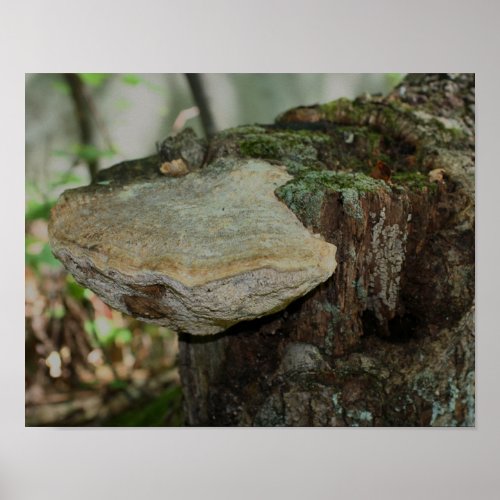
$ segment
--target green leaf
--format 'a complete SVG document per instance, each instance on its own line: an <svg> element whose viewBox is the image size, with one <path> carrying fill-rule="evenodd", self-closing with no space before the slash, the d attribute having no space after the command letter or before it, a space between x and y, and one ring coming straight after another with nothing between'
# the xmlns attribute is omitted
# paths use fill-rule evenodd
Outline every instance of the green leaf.
<svg viewBox="0 0 500 500"><path fill-rule="evenodd" d="M66 313L66 311L63 305L59 305L57 306L49 309L48 312L48 317L56 319L60 319L64 317Z"/></svg>
<svg viewBox="0 0 500 500"><path fill-rule="evenodd" d="M127 328L118 328L113 330L112 336L115 342L118 343L122 345L129 344L132 340L133 336L131 331Z"/></svg>
<svg viewBox="0 0 500 500"><path fill-rule="evenodd" d="M140 84L142 81L142 79L136 75L134 74L127 74L122 76L122 81L127 84L130 85L135 85L133 86Z"/></svg>
<svg viewBox="0 0 500 500"><path fill-rule="evenodd" d="M128 385L126 381L116 379L112 381L107 385L112 389L119 390L121 390L126 389Z"/></svg>
<svg viewBox="0 0 500 500"><path fill-rule="evenodd" d="M32 238L26 238L26 242L25 261L28 266L36 270L39 270L41 266L45 265L51 268L59 268L63 266L53 255L50 247L48 243L44 243L42 247L41 251L35 253L29 250L31 245L37 241Z"/></svg>
<svg viewBox="0 0 500 500"><path fill-rule="evenodd" d="M53 268L59 268L63 266L54 256L51 249L49 244L45 242L42 252L38 256L39 265L44 264Z"/></svg>
<svg viewBox="0 0 500 500"><path fill-rule="evenodd" d="M87 161L91 161L96 160L102 157L111 157L116 154L114 150L106 149L108 150L102 150L92 145L78 145L75 149L75 154L82 159Z"/></svg>
<svg viewBox="0 0 500 500"><path fill-rule="evenodd" d="M49 220L50 212L56 201L57 200L51 200L40 202L33 200L28 200L27 205L25 216L25 221L32 221L38 219Z"/></svg>
<svg viewBox="0 0 500 500"><path fill-rule="evenodd" d="M85 320L84 323L84 330L88 335L92 336L94 335L95 327L94 322L90 320Z"/></svg>
<svg viewBox="0 0 500 500"><path fill-rule="evenodd" d="M65 95L69 95L70 93L70 89L68 84L61 80L57 80L52 83L53 88L57 90L59 92Z"/></svg>
<svg viewBox="0 0 500 500"><path fill-rule="evenodd" d="M394 87L400 83L404 77L404 73L388 73L387 72L386 77L390 86Z"/></svg>
<svg viewBox="0 0 500 500"><path fill-rule="evenodd" d="M85 295L85 288L79 285L74 279L71 275L67 275L66 282L66 289L69 295L76 299L77 301L81 301L85 298L84 293Z"/></svg>
<svg viewBox="0 0 500 500"><path fill-rule="evenodd" d="M97 87L101 85L111 76L110 74L96 73L79 73L79 75L83 82L88 85L93 87Z"/></svg>
<svg viewBox="0 0 500 500"><path fill-rule="evenodd" d="M135 74L126 74L121 77L122 82L128 85L136 86L140 84L144 85L147 89L158 93L162 93L163 91L162 87L147 80Z"/></svg>
<svg viewBox="0 0 500 500"><path fill-rule="evenodd" d="M93 145L87 145L77 144L72 146L70 150L55 150L51 153L55 156L78 157L86 161L91 161L96 160L103 157L113 157L117 152L113 149L100 149Z"/></svg>
<svg viewBox="0 0 500 500"><path fill-rule="evenodd" d="M71 172L67 172L63 173L59 173L54 180L50 182L50 186L52 189L72 184L78 184L80 185L84 183L84 180L79 176Z"/></svg>
<svg viewBox="0 0 500 500"><path fill-rule="evenodd" d="M117 343L122 345L129 344L132 340L133 335L129 329L121 327L113 327L109 329L101 330L98 327L100 323L96 320L94 323L96 334L99 340L103 345L108 346L114 343Z"/></svg>

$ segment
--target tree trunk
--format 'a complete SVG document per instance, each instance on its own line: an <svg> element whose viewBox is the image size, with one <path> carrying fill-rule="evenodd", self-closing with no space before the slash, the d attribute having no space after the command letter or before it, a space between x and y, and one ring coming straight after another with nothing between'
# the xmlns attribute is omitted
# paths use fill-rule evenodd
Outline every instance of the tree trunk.
<svg viewBox="0 0 500 500"><path fill-rule="evenodd" d="M180 366L188 425L230 426L383 426L474 425L474 74L444 75L410 75L387 97L367 96L351 101L343 99L325 105L296 108L281 115L272 126L237 127L218 134L209 143L207 162L226 156L261 158L287 166L294 179L276 191L277 196L293 210L302 223L337 247L337 269L330 279L277 314L237 325L216 336L200 337L180 335Z"/></svg>

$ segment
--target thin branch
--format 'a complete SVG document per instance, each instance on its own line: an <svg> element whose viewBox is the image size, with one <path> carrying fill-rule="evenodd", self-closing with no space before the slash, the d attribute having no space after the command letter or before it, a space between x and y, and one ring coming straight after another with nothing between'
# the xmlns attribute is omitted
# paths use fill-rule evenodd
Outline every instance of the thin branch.
<svg viewBox="0 0 500 500"><path fill-rule="evenodd" d="M91 112L85 94L84 84L80 77L76 74L63 74L66 81L69 86L75 110L79 131L81 143L85 146L94 146L93 135L94 137L91 119L92 119ZM99 167L97 159L87 159L86 161L90 175L92 180L94 180Z"/></svg>
<svg viewBox="0 0 500 500"><path fill-rule="evenodd" d="M185 73L195 102L199 110L202 123L205 134L208 138L212 136L216 133L216 127L214 118L210 106L201 75L193 73Z"/></svg>

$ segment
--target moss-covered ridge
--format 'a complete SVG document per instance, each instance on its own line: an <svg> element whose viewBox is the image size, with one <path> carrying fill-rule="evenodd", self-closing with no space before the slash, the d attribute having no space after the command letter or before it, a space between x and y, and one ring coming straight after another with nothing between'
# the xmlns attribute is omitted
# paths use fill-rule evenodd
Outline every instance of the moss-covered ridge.
<svg viewBox="0 0 500 500"><path fill-rule="evenodd" d="M370 169L370 162L372 158L389 160L390 155L383 150L382 135L372 130L368 127L359 127L325 124L313 128L297 129L279 125L261 126L245 126L227 130L219 135L212 144L212 153L211 158L231 154L245 158L264 159L270 161L275 161L286 166L289 172L295 175L305 168L360 171L367 173ZM223 147L218 146L223 143Z"/></svg>
<svg viewBox="0 0 500 500"><path fill-rule="evenodd" d="M212 145L212 157L233 155L238 157L262 159L284 165L295 178L276 191L276 195L308 226L318 225L322 206L328 193L339 193L346 214L360 220L364 217L360 200L369 192L383 190L396 196L407 190L419 193L436 191L437 184L428 181L426 158L436 141L453 142L459 137L460 131L447 129L439 122L432 122L432 126L420 116L414 114L408 105L376 99L372 100L361 98L353 101L341 99L321 105L305 108L307 113L300 112L303 108L295 108L278 117L274 125L236 127L220 133ZM373 179L370 175L378 160L387 165L392 173L390 183Z"/></svg>
<svg viewBox="0 0 500 500"><path fill-rule="evenodd" d="M325 148L332 148L334 145L332 138L326 134L319 132L301 131L278 131L271 133L245 134L239 143L239 150L241 155L246 158L258 158L276 160L283 162L288 168L291 173L296 173L304 167L318 167L322 157L321 150Z"/></svg>
<svg viewBox="0 0 500 500"><path fill-rule="evenodd" d="M403 103L378 99L359 98L352 101L342 98L334 101L306 109L316 113L314 122L300 122L300 108L295 108L278 117L275 125L239 127L227 130L219 135L224 144L223 150L215 152L217 156L231 154L245 158L255 158L279 161L287 167L292 174L298 173L304 167L369 173L377 161L381 160L388 165L394 174L409 171L427 171L438 166L435 161L437 151L443 147L457 151L466 147L465 135L458 122L440 120L415 109Z"/></svg>
<svg viewBox="0 0 500 500"><path fill-rule="evenodd" d="M343 98L318 106L318 110L324 119L330 122L349 125L368 125L395 139L399 139L418 148L429 147L438 143L450 146L454 149L461 149L464 145L464 132L459 128L459 124L453 125L452 121L443 121L421 112L416 112L411 106L399 102L374 100L359 98L352 101Z"/></svg>
<svg viewBox="0 0 500 500"><path fill-rule="evenodd" d="M410 172L402 172L396 173L392 176L393 188L396 188L401 186L413 191L421 192L427 190L431 192L436 192L438 188L437 182L431 182L428 175L418 171L412 171Z"/></svg>
<svg viewBox="0 0 500 500"><path fill-rule="evenodd" d="M390 192L390 187L383 181L374 179L362 173L353 173L307 170L297 175L290 181L276 190L276 194L299 218L307 226L313 226L318 225L322 207L325 197L329 193L339 192L347 214L359 220L363 215L360 204L360 200L366 193L381 190L386 190Z"/></svg>

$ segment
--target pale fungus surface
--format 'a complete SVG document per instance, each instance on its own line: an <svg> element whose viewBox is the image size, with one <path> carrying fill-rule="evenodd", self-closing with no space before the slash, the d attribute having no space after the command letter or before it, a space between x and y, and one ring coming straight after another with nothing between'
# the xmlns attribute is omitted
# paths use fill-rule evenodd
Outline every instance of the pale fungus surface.
<svg viewBox="0 0 500 500"><path fill-rule="evenodd" d="M282 167L258 160L225 159L183 176L138 177L125 182L100 183L65 192L53 210L49 228L53 252L81 284L93 290L114 308L144 320L168 326L178 331L199 335L216 334L241 321L253 319L279 311L329 278L334 273L336 247L309 231L288 207L276 197L275 190L294 178Z"/></svg>

